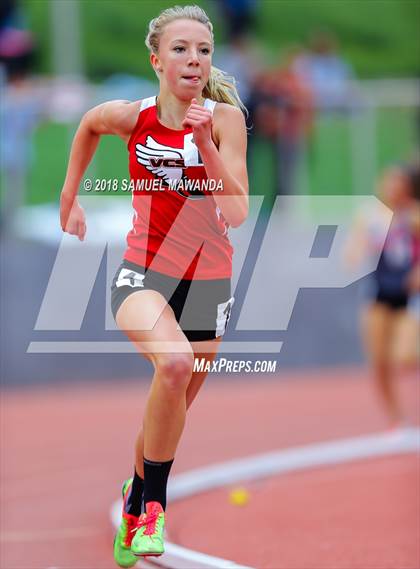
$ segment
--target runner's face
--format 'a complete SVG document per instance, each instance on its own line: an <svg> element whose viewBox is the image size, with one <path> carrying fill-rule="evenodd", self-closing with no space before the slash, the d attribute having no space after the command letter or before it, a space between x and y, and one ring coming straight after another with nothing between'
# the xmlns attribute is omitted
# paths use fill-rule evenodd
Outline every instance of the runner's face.
<svg viewBox="0 0 420 569"><path fill-rule="evenodd" d="M161 74L165 79L170 90L178 97L183 100L189 100L193 97L199 97L208 80L211 68L212 40L210 32L204 24L196 21L183 19L172 22L166 26L160 39L158 61L157 66L162 69Z"/></svg>
<svg viewBox="0 0 420 569"><path fill-rule="evenodd" d="M409 182L406 175L398 169L389 170L383 177L380 192L380 196L386 204L391 208L404 208L411 204L411 194Z"/></svg>

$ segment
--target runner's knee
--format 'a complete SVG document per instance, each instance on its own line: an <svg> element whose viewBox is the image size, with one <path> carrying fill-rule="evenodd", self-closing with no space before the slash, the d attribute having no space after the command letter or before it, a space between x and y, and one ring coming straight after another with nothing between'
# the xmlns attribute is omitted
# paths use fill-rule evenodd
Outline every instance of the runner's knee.
<svg viewBox="0 0 420 569"><path fill-rule="evenodd" d="M156 369L158 373L159 379L167 389L173 392L184 391L187 389L193 370L193 364L194 358L192 353L184 353L180 354L162 354L157 358Z"/></svg>

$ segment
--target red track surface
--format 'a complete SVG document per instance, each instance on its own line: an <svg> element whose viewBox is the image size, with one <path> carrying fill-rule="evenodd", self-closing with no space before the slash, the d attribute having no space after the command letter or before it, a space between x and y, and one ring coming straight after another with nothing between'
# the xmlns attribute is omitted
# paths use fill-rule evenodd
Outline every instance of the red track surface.
<svg viewBox="0 0 420 569"><path fill-rule="evenodd" d="M132 471L132 447L137 425L141 419L147 387L126 382L112 385L101 383L53 388L41 388L3 394L1 421L2 455L1 568L88 568L98 569L113 568L109 506L117 498L121 481ZM372 460L284 475L248 484L252 497L247 507L239 508L228 504L228 489L215 491L170 505L168 509L168 535L177 543L259 568L328 569L332 568L419 569L420 557L417 542L420 529L419 491L420 471L418 456L406 455ZM189 412L186 429L174 465L173 474L195 467L280 448L365 434L381 430L385 424L370 382L362 373L342 370L318 374L293 375L275 381L266 376L249 376L245 382L207 378L207 384ZM411 422L419 425L419 384L412 376L402 381L400 387Z"/></svg>
<svg viewBox="0 0 420 569"><path fill-rule="evenodd" d="M250 500L245 507L232 506L228 501L229 491L215 491L175 504L171 510L171 541L199 551L259 568L293 569L404 568L418 569L420 560L418 540L420 535L419 508L419 470L418 457L410 456L381 459L284 475L263 481L244 484L250 493ZM208 527L221 528L220 532L208 532Z"/></svg>

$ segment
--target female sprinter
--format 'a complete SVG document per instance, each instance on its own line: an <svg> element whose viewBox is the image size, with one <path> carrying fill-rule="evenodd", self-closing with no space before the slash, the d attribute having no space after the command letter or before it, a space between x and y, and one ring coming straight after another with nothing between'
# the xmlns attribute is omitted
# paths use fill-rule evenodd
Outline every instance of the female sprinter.
<svg viewBox="0 0 420 569"><path fill-rule="evenodd" d="M150 53L150 61L160 81L159 96L134 102L113 101L99 105L85 114L73 141L67 174L61 196L61 223L63 230L84 239L86 228L84 212L77 202L76 194L83 175L94 153L101 135L112 134L119 136L128 145L130 176L133 181L156 182L163 191L133 191L134 225L127 237L128 247L112 283L112 309L118 326L153 365L154 373L146 406L143 424L136 441L134 478L124 482L122 521L114 542L114 559L122 567L132 567L139 556L162 554L167 480L184 426L186 411L199 391L207 373L193 370L194 355L213 361L226 326L233 301L230 289L232 250L227 233L229 226L237 227L246 219L248 212L248 186L246 166L246 130L241 101L231 80L211 65L213 46L212 25L204 11L196 5L167 9L150 22L146 43ZM218 191L190 191L182 184L187 180L218 181ZM142 514L142 495L146 510Z"/></svg>
<svg viewBox="0 0 420 569"><path fill-rule="evenodd" d="M378 198L393 211L393 217L379 259L377 268L365 281L364 295L367 301L362 312L362 333L365 349L372 371L376 390L387 417L390 433L397 434L407 425L397 388L397 368L411 369L418 365L418 321L410 309L410 301L418 295L420 287L419 268L420 238L418 218L419 214L420 170L418 166L397 166L389 167L380 178L378 189ZM378 255L378 235L383 234L384 225L388 223L388 216L383 217L383 210L375 210L363 211L357 221L352 238L347 245L346 257L351 266L358 266L370 254Z"/></svg>

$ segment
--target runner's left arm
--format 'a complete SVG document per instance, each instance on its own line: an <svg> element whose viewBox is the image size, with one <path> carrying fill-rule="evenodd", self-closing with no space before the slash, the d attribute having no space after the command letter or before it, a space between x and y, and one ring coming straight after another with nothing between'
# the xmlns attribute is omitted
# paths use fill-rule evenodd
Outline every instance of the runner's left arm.
<svg viewBox="0 0 420 569"><path fill-rule="evenodd" d="M189 125L193 128L194 141L198 148L204 164L208 178L222 182L223 190L213 192L213 196L225 219L233 227L237 227L243 223L247 217L249 208L248 191L248 181L246 161L247 136L244 116L239 108L224 103L219 106L215 130L218 140L218 148L212 138L212 113L196 103L194 98L184 121L184 126Z"/></svg>

